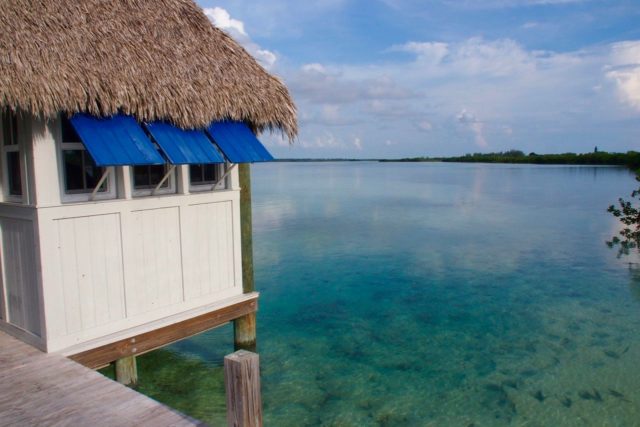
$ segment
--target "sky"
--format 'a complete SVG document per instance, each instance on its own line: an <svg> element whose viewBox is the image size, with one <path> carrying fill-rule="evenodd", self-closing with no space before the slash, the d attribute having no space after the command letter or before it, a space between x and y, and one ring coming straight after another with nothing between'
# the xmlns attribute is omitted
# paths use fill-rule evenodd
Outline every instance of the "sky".
<svg viewBox="0 0 640 427"><path fill-rule="evenodd" d="M259 137L276 158L394 158L424 156L447 156L515 149L530 153L591 152L640 150L640 0L327 0L303 1L275 0L251 1L229 0L197 0L213 24L227 32L250 52L264 68L285 82L297 106L300 133L292 143L277 133Z"/></svg>

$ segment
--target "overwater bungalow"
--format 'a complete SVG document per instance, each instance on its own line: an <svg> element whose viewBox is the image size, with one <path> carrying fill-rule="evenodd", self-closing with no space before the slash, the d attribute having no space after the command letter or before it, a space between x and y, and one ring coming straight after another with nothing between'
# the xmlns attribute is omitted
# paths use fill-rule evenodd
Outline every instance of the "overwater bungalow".
<svg viewBox="0 0 640 427"><path fill-rule="evenodd" d="M97 0L87 1L43 0L4 2L0 12L0 100L2 104L0 180L0 232L1 258L0 329L44 351L61 353L93 368L144 352L235 319L247 319L250 329L255 315L257 294L243 280L241 225L241 174L235 165L272 159L255 135L264 130L276 130L293 139L297 129L295 107L284 84L261 67L240 45L212 24L192 0Z"/></svg>

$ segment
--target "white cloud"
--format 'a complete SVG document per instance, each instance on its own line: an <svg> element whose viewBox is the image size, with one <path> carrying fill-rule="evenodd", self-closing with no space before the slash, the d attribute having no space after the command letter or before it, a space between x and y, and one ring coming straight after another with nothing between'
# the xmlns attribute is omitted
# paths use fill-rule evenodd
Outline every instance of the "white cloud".
<svg viewBox="0 0 640 427"><path fill-rule="evenodd" d="M488 148L488 143L484 134L484 123L479 120L475 115L469 112L464 108L457 116L458 122L467 127L471 130L474 136L474 140L476 145L481 148Z"/></svg>
<svg viewBox="0 0 640 427"><path fill-rule="evenodd" d="M322 110L322 114L324 119L331 120L338 120L340 117L340 107L336 105L325 105Z"/></svg>
<svg viewBox="0 0 640 427"><path fill-rule="evenodd" d="M394 45L388 50L408 52L415 55L414 67L419 67L427 77L446 76L452 73L460 75L479 75L508 76L531 71L535 64L538 56L546 54L542 52L535 52L527 51L515 41L510 39L502 39L487 41L480 37L473 37L457 43L421 42L412 41L401 45Z"/></svg>
<svg viewBox="0 0 640 427"><path fill-rule="evenodd" d="M276 53L262 48L251 39L245 29L244 23L238 19L233 19L225 9L218 7L212 8L204 8L204 13L215 26L225 31L237 41L263 66L268 69L273 67L277 59Z"/></svg>
<svg viewBox="0 0 640 427"><path fill-rule="evenodd" d="M450 0L445 2L451 6L476 9L512 8L521 7L544 6L575 4L588 2L592 0Z"/></svg>
<svg viewBox="0 0 640 427"><path fill-rule="evenodd" d="M459 71L468 74L488 74L496 76L509 76L531 70L534 65L534 54L526 52L517 42L509 39L502 39L494 41L486 41L481 38L471 38L457 45L450 59Z"/></svg>
<svg viewBox="0 0 640 427"><path fill-rule="evenodd" d="M532 29L536 28L540 26L540 23L534 21L530 21L525 23L521 26L523 29Z"/></svg>
<svg viewBox="0 0 640 427"><path fill-rule="evenodd" d="M277 59L276 54L268 50L264 49L253 49L253 52L250 47L249 49L252 54L264 67L268 69L272 68L275 63Z"/></svg>
<svg viewBox="0 0 640 427"><path fill-rule="evenodd" d="M334 149L339 148L343 148L344 146L343 142L333 133L328 131L324 131L314 137L310 138L300 138L300 145L305 148L318 148L325 149L329 148Z"/></svg>
<svg viewBox="0 0 640 427"><path fill-rule="evenodd" d="M355 137L353 143L354 147L359 151L362 151L363 149L362 141L361 138L357 137Z"/></svg>
<svg viewBox="0 0 640 427"><path fill-rule="evenodd" d="M316 63L312 63L310 64L306 64L301 67L302 71L306 73L310 73L327 74L327 70L326 69L322 64Z"/></svg>
<svg viewBox="0 0 640 427"><path fill-rule="evenodd" d="M448 44L440 42L412 42L414 41L399 45L395 45L390 48L391 51L402 51L416 54L420 60L433 64L439 64L442 60L449 52Z"/></svg>
<svg viewBox="0 0 640 427"><path fill-rule="evenodd" d="M214 25L233 34L233 33L237 33L243 36L248 36L244 28L244 22L231 18L230 14L224 9L219 7L215 7L213 8L205 8L204 12Z"/></svg>
<svg viewBox="0 0 640 427"><path fill-rule="evenodd" d="M362 156L433 155L459 154L476 149L504 150L516 147L528 152L575 150L576 141L596 140L598 133L586 129L603 129L640 109L638 42L594 46L571 52L536 51L527 49L515 41L508 39L488 40L476 37L457 42L415 41L390 47L382 56L386 60L361 64L336 64L312 62L293 68L281 69L298 107L301 126L300 149L307 153L358 153L354 134L362 141ZM405 52L409 56L387 55L387 51ZM624 144L622 136L615 143Z"/></svg>
<svg viewBox="0 0 640 427"><path fill-rule="evenodd" d="M458 122L465 124L476 123L478 122L478 120L474 114L470 113L465 109L464 109L459 113L458 114L456 118L457 118Z"/></svg>
<svg viewBox="0 0 640 427"><path fill-rule="evenodd" d="M301 66L299 70L289 74L287 81L289 88L300 98L316 103L338 104L358 102L363 100L382 99L404 99L414 96L412 91L397 84L395 79L383 73L368 77L354 76L354 78L347 77L342 70L334 69L318 63L312 63Z"/></svg>
<svg viewBox="0 0 640 427"><path fill-rule="evenodd" d="M423 131L431 131L433 128L432 124L427 120L421 120L416 123L417 128Z"/></svg>
<svg viewBox="0 0 640 427"><path fill-rule="evenodd" d="M279 132L273 132L269 133L266 133L261 136L260 139L267 147L290 147L291 144L288 138L283 135Z"/></svg>
<svg viewBox="0 0 640 427"><path fill-rule="evenodd" d="M611 65L606 67L607 70L606 75L608 79L614 82L620 100L637 110L640 111L640 41L629 41L613 44L611 52Z"/></svg>

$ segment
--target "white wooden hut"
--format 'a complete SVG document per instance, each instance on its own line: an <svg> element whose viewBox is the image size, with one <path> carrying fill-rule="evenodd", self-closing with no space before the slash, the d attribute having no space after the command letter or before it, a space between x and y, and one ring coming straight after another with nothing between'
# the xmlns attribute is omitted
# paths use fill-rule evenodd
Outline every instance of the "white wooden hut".
<svg viewBox="0 0 640 427"><path fill-rule="evenodd" d="M239 176L236 164L271 159L253 134L265 129L279 130L292 139L296 132L295 108L284 84L264 70L242 47L208 21L202 10L190 0L45 0L5 2L0 10L0 100L2 104L0 178L0 236L1 258L0 328L44 351L86 356L81 362L94 367L123 356L140 353L256 310L256 294L243 292Z"/></svg>

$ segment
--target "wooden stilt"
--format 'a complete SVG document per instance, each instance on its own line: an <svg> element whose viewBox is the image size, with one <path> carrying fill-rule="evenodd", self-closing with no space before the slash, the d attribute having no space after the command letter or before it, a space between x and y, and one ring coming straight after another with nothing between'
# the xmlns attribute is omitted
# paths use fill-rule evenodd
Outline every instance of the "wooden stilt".
<svg viewBox="0 0 640 427"><path fill-rule="evenodd" d="M134 386L138 385L138 376L137 371L136 356L129 356L127 357L121 358L115 361L115 370L116 380L120 383L125 385Z"/></svg>
<svg viewBox="0 0 640 427"><path fill-rule="evenodd" d="M252 236L252 221L251 190L250 164L246 163L239 164L239 183L241 188L240 201L241 231L242 264L243 280L243 293L254 292L253 261Z"/></svg>
<svg viewBox="0 0 640 427"><path fill-rule="evenodd" d="M227 407L227 414L228 426L241 427L262 427L263 423L262 416L262 407L260 385L259 356L251 352L241 350L224 357L224 363L225 383Z"/></svg>
<svg viewBox="0 0 640 427"><path fill-rule="evenodd" d="M239 181L241 189L240 202L241 228L242 260L243 282L243 293L249 293L254 291L253 262L252 237L251 183L250 172L250 164L244 163L239 165ZM234 320L234 348L238 350L242 349L250 351L256 351L256 313L252 312Z"/></svg>
<svg viewBox="0 0 640 427"><path fill-rule="evenodd" d="M257 347L256 342L256 312L252 312L234 320L234 350L245 350L255 352Z"/></svg>

